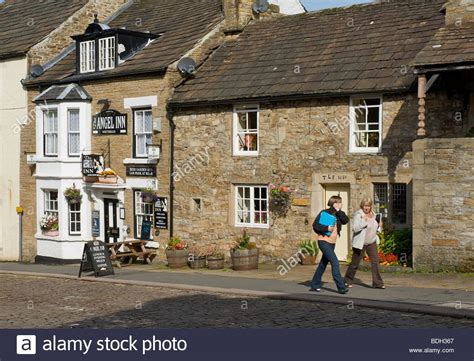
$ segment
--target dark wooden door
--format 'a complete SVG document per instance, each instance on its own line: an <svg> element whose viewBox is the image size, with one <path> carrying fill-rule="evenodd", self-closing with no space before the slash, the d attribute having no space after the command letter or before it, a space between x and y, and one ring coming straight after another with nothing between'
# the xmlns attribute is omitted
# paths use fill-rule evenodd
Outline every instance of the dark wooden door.
<svg viewBox="0 0 474 361"><path fill-rule="evenodd" d="M118 205L118 200L114 199L104 199L104 224L105 243L113 243L118 241L120 235L120 231L118 227L117 211Z"/></svg>

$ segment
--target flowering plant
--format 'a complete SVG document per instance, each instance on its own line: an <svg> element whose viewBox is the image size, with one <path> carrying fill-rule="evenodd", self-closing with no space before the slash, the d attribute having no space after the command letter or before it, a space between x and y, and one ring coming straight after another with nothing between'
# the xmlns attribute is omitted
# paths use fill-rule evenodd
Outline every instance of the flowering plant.
<svg viewBox="0 0 474 361"><path fill-rule="evenodd" d="M73 187L67 187L63 194L69 202L73 202L78 203L81 201L82 197L81 192L79 189L75 188L75 185L73 185Z"/></svg>
<svg viewBox="0 0 474 361"><path fill-rule="evenodd" d="M249 250L254 249L256 248L256 244L254 242L250 242L250 237L247 233L247 229L244 229L241 236L236 239L236 245L231 249L236 250Z"/></svg>
<svg viewBox="0 0 474 361"><path fill-rule="evenodd" d="M113 169L109 168L106 168L98 174L100 174L100 176L116 176L117 174Z"/></svg>
<svg viewBox="0 0 474 361"><path fill-rule="evenodd" d="M392 253L385 254L382 252L378 252L379 259L379 263L385 266L397 265L398 263L398 256ZM370 261L370 257L366 256L364 258L365 261Z"/></svg>
<svg viewBox="0 0 474 361"><path fill-rule="evenodd" d="M40 226L41 230L46 231L50 231L50 230L54 231L59 230L59 222L57 217L53 215L44 214L40 221Z"/></svg>
<svg viewBox="0 0 474 361"><path fill-rule="evenodd" d="M178 237L174 238L171 238L168 242L166 249L169 250L183 250L188 248L188 245Z"/></svg>
<svg viewBox="0 0 474 361"><path fill-rule="evenodd" d="M287 214L291 206L291 191L289 187L285 186L277 186L273 184L270 184L270 193L271 197L270 204L270 209L274 216L279 217L285 217Z"/></svg>
<svg viewBox="0 0 474 361"><path fill-rule="evenodd" d="M155 202L158 198L157 192L155 189L151 188L145 188L141 190L141 198L143 202L148 203Z"/></svg>

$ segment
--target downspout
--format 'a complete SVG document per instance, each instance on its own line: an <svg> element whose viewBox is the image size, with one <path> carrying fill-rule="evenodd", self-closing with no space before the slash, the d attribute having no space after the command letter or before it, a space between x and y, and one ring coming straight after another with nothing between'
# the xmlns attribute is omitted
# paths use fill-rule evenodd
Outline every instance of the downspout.
<svg viewBox="0 0 474 361"><path fill-rule="evenodd" d="M170 131L170 183L169 194L170 198L169 211L170 220L169 229L169 235L171 239L173 236L173 223L174 193L174 138L176 125L173 121L173 112L171 108L168 108L167 115L169 121Z"/></svg>

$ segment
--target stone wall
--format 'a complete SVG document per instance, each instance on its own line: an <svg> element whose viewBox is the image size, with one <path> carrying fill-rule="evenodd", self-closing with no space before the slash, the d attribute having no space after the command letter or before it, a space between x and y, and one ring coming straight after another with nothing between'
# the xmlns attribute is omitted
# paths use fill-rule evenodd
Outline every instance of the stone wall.
<svg viewBox="0 0 474 361"><path fill-rule="evenodd" d="M449 25L464 26L468 26L474 24L474 4L472 0L450 0L446 6L446 24Z"/></svg>
<svg viewBox="0 0 474 361"><path fill-rule="evenodd" d="M88 25L94 21L94 15L98 14L99 21L103 22L109 17L114 14L127 3L127 0L90 0L87 4L67 19L44 39L29 50L28 55L30 65L37 64L43 65L52 59L68 46L75 41L70 36L84 33Z"/></svg>
<svg viewBox="0 0 474 361"><path fill-rule="evenodd" d="M233 184L284 184L297 191L294 196L297 200L286 218L276 219L268 229L248 229L249 233L261 249L265 259L274 259L293 254L301 240L313 237L311 225L314 216L325 206L322 197L322 186L330 184L344 184L350 186L350 213L358 209L361 199L366 196L373 196L373 183L399 182L408 184L408 226L411 226L411 185L413 171L411 145L416 137L417 102L415 94L400 95L385 95L383 101L383 145L381 154L350 154L348 144L349 132L348 125L349 97L260 104L260 153L258 157L240 157L232 155L232 105L176 110L174 119L176 126L175 169L188 167L189 173L179 178L175 185L175 233L190 243L213 244L226 252L243 230L235 226ZM429 125L431 131L438 132L442 125L434 112ZM443 94L431 94L431 101L444 102L445 106L451 106ZM208 151L209 163L195 162L196 155ZM201 213L194 211L193 198L200 199L203 205ZM445 133L455 135L455 129L451 129Z"/></svg>
<svg viewBox="0 0 474 361"><path fill-rule="evenodd" d="M439 271L447 270L474 271L474 254L473 250L474 230L474 138L460 138L458 139L425 139L414 142L414 244L414 267L420 270Z"/></svg>

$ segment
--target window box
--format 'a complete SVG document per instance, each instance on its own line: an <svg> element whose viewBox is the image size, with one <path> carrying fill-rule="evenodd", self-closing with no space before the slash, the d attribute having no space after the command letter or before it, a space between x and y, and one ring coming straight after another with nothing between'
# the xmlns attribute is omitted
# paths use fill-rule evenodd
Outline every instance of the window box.
<svg viewBox="0 0 474 361"><path fill-rule="evenodd" d="M116 184L118 180L118 177L115 175L104 175L106 176L101 176L97 177L97 179L99 183L108 184Z"/></svg>
<svg viewBox="0 0 474 361"><path fill-rule="evenodd" d="M47 230L43 231L42 230L42 234L45 236L52 237L58 237L59 235L59 230L50 230L46 231Z"/></svg>

